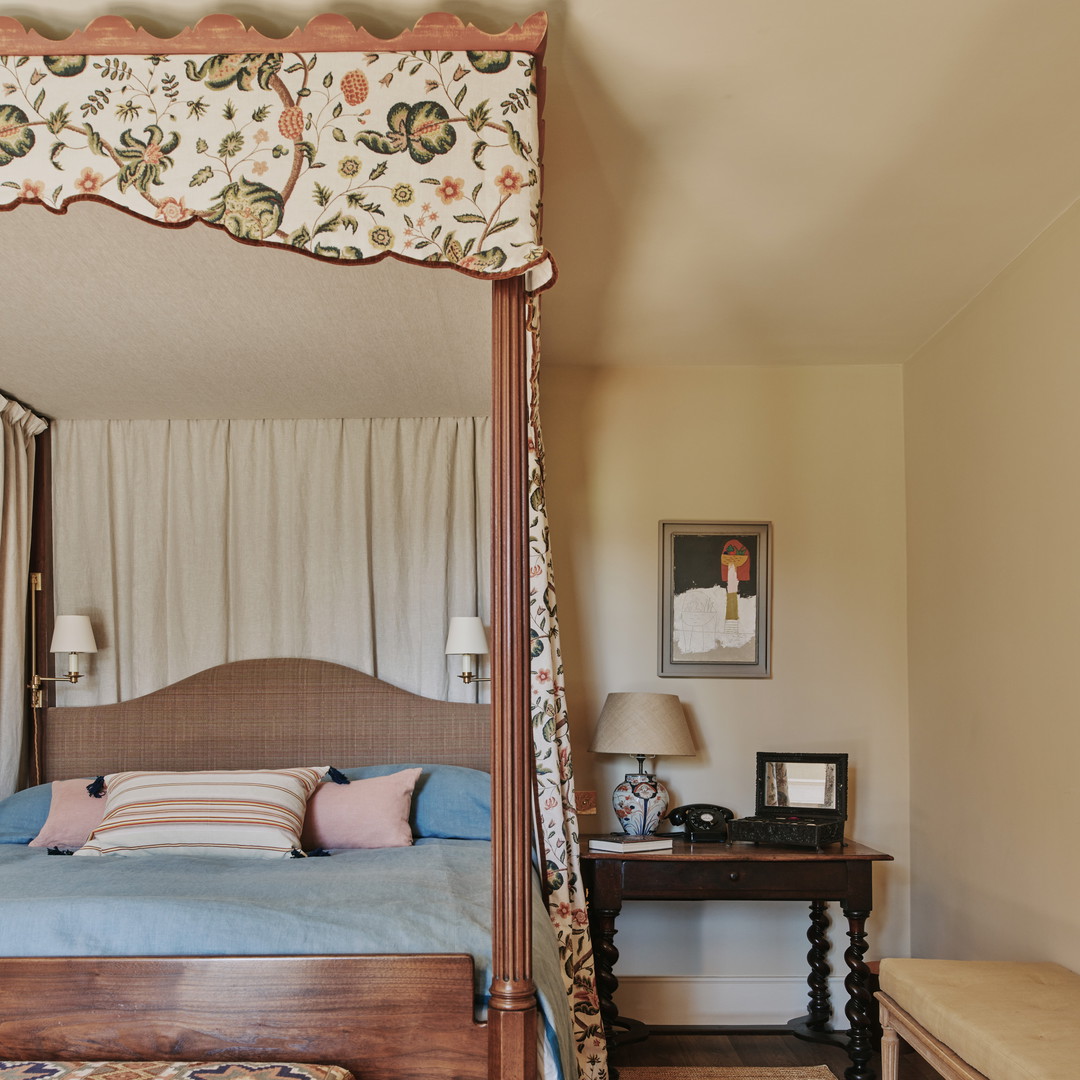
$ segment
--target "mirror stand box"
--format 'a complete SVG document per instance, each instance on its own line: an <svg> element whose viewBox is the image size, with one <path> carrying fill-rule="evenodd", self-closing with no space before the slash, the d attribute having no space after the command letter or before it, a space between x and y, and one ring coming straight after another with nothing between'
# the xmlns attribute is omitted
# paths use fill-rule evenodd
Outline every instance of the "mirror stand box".
<svg viewBox="0 0 1080 1080"><path fill-rule="evenodd" d="M820 848L838 842L843 844L847 801L847 754L766 753L760 751L757 755L756 804L755 816L731 821L728 826L728 840L787 846Z"/></svg>

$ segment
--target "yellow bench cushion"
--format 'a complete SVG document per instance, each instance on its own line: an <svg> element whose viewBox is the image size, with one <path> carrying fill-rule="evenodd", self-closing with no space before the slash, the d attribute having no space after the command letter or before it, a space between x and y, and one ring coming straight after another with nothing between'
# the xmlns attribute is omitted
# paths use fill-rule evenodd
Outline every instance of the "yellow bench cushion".
<svg viewBox="0 0 1080 1080"><path fill-rule="evenodd" d="M1054 963L931 960L890 958L880 961L880 988L923 1027L990 1080L1076 1080L1080 1075L1080 975Z"/></svg>

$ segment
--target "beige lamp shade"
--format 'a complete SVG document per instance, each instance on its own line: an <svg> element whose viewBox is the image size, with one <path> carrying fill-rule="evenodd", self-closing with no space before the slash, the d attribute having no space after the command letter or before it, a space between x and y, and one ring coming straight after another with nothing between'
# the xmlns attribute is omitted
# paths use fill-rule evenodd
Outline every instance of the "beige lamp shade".
<svg viewBox="0 0 1080 1080"><path fill-rule="evenodd" d="M97 647L89 615L57 615L55 619L50 651L54 653L97 653Z"/></svg>
<svg viewBox="0 0 1080 1080"><path fill-rule="evenodd" d="M593 752L619 754L642 757L669 756L692 756L696 753L681 702L677 695L642 692L620 692L609 694L601 711L590 748Z"/></svg>
<svg viewBox="0 0 1080 1080"><path fill-rule="evenodd" d="M445 649L446 655L487 655L489 650L483 623L479 617L451 617Z"/></svg>

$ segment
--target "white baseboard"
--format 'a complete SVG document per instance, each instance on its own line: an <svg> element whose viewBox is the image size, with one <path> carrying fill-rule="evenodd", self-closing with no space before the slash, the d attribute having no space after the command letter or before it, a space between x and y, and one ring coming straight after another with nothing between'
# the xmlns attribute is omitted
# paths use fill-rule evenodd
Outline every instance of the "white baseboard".
<svg viewBox="0 0 1080 1080"><path fill-rule="evenodd" d="M780 1025L807 1012L808 989L805 978L793 976L631 976L620 977L615 999L620 1014L638 1019L652 1025L687 1025L700 1026L743 1025ZM842 976L828 980L837 1026L845 1027L843 1007L847 997Z"/></svg>

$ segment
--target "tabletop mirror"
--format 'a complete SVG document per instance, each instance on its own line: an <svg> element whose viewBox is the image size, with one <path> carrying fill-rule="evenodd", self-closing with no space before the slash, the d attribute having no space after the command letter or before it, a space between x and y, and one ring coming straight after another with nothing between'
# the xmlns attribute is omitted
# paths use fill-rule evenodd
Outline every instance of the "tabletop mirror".
<svg viewBox="0 0 1080 1080"><path fill-rule="evenodd" d="M806 811L802 816L846 818L847 788L847 754L765 753L759 752L757 756L756 813L760 816L793 816L792 812Z"/></svg>

